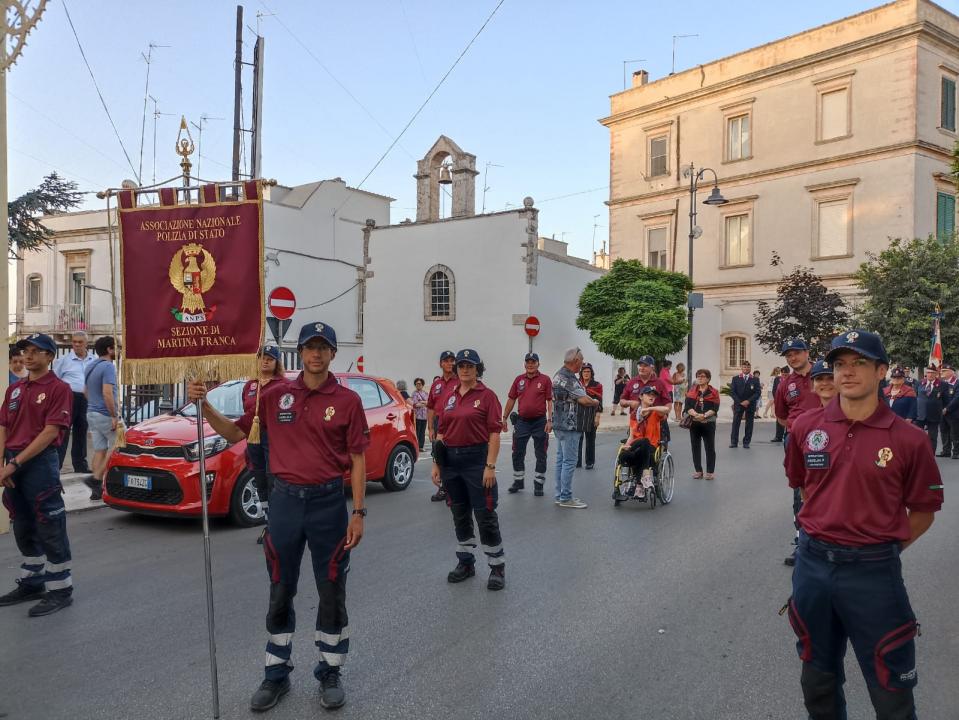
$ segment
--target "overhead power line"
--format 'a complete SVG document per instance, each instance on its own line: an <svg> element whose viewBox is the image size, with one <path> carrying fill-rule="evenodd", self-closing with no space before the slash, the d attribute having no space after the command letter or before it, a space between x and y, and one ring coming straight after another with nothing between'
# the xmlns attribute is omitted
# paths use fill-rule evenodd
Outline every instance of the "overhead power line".
<svg viewBox="0 0 959 720"><path fill-rule="evenodd" d="M129 165L138 183L141 183L141 178L128 153L124 145L110 112L106 102L99 87L92 69L88 61L84 50L67 7L66 0L62 0L62 2L68 21L77 43L81 55L92 80L99 98Z"/></svg>
<svg viewBox="0 0 959 720"><path fill-rule="evenodd" d="M505 0L500 0L490 14L467 44L463 50L449 68L403 128L399 134L380 157L355 189L361 189L365 183L390 153L442 86L491 21L499 9L504 4ZM334 216L349 200L352 195L347 195L346 199L334 212Z"/></svg>
<svg viewBox="0 0 959 720"><path fill-rule="evenodd" d="M536 201L537 205L557 200L600 191L609 189L609 185L594 188L557 196L551 197L541 200Z"/></svg>

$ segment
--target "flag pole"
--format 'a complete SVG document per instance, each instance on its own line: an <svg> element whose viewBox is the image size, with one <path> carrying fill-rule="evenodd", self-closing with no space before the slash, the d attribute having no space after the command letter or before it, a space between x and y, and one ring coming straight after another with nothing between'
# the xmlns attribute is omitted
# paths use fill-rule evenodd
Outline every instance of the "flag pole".
<svg viewBox="0 0 959 720"><path fill-rule="evenodd" d="M201 500L203 546L204 550L204 568L206 592L208 634L213 712L213 720L219 720L218 676L216 650L211 547L209 529L209 520L206 481L206 461L203 410L204 399L199 399L195 402L197 415L196 419L199 468L199 477L198 481ZM181 156L181 166L183 173L182 182L187 194L186 201L190 203L190 173L192 164L188 158L195 150L185 117L181 117L180 131L175 151ZM207 380L198 373L196 378L201 381Z"/></svg>

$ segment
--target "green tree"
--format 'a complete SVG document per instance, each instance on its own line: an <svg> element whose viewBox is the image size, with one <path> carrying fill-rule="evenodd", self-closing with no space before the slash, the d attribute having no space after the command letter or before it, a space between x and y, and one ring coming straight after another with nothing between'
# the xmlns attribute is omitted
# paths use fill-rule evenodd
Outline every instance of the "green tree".
<svg viewBox="0 0 959 720"><path fill-rule="evenodd" d="M8 252L15 257L20 257L24 251L36 250L49 245L53 232L42 223L43 216L59 212L65 212L79 205L82 195L77 190L77 183L62 178L54 172L44 178L40 185L8 203Z"/></svg>
<svg viewBox="0 0 959 720"><path fill-rule="evenodd" d="M941 241L932 236L926 239L893 239L887 249L878 254L867 253L868 261L862 264L857 273L857 282L866 295L858 313L858 322L862 327L879 332L890 355L894 362L915 367L927 364L931 345L932 314L937 302L946 318L940 323L944 353L952 356L954 363L959 347L959 243L955 236Z"/></svg>
<svg viewBox="0 0 959 720"><path fill-rule="evenodd" d="M588 331L592 340L603 353L622 359L634 359L646 354L661 358L678 351L682 348L689 330L686 314L687 294L692 288L689 278L683 274L646 267L640 261L619 259L613 262L609 273L585 286L578 303L580 312L576 322L577 327Z"/></svg>
<svg viewBox="0 0 959 720"><path fill-rule="evenodd" d="M779 354L783 340L790 338L802 338L809 344L814 356L823 354L838 331L848 326L850 322L850 311L844 299L839 293L827 290L819 277L809 267L796 266L789 275L783 275L777 287L777 297L774 302L758 301L754 319L757 327L756 341L766 352ZM775 268L783 265L780 256L774 251L770 265Z"/></svg>

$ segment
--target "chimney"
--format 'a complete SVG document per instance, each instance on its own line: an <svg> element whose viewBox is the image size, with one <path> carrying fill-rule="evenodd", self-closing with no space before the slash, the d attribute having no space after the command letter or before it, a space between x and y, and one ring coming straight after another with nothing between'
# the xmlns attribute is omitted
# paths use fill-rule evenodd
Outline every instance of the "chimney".
<svg viewBox="0 0 959 720"><path fill-rule="evenodd" d="M647 71L643 70L639 70L632 73L632 87L634 88L646 85L648 82L649 75Z"/></svg>

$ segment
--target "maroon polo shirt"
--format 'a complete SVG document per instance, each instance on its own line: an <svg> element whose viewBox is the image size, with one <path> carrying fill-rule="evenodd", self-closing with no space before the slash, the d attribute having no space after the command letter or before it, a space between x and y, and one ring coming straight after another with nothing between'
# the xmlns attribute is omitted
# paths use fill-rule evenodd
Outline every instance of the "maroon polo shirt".
<svg viewBox="0 0 959 720"><path fill-rule="evenodd" d="M781 379L774 400L775 413L778 418L787 418L786 426L789 431L797 417L807 411L821 407L821 401L812 388L812 383L809 373L803 375L794 371Z"/></svg>
<svg viewBox="0 0 959 720"><path fill-rule="evenodd" d="M259 381L258 379L252 379L245 384L242 391L242 400L244 413L254 411L256 407L256 400L257 388ZM274 386L274 384L284 384L288 381L283 377L276 375L267 385L261 393L261 402L266 389Z"/></svg>
<svg viewBox="0 0 959 720"><path fill-rule="evenodd" d="M50 446L59 447L67 430L71 427L73 394L69 386L58 378L51 370L36 380L30 380L29 376L8 387L0 414L0 425L7 429L6 449L18 452L26 448L48 424L58 426L62 429Z"/></svg>
<svg viewBox="0 0 959 720"><path fill-rule="evenodd" d="M552 401L552 383L549 377L538 371L532 378L525 373L515 378L508 393L509 398L517 400L518 414L523 418L529 420L540 419L546 415L547 401Z"/></svg>
<svg viewBox="0 0 959 720"><path fill-rule="evenodd" d="M313 391L305 386L302 373L292 382L272 382L261 392L259 417L269 435L269 470L287 483L309 485L322 484L341 477L351 469L350 453L363 453L369 445L369 429L360 398L355 392L339 384L331 372L325 384ZM249 433L254 413L250 408L236 423L245 433Z"/></svg>
<svg viewBox="0 0 959 720"><path fill-rule="evenodd" d="M448 396L440 414L439 432L443 437L444 443L450 447L461 447L488 443L490 434L502 432L501 420L502 408L496 394L481 382L478 383L464 395L460 395L458 383Z"/></svg>
<svg viewBox="0 0 959 720"><path fill-rule="evenodd" d="M937 512L943 503L942 481L927 435L921 430L894 414L885 403L880 403L872 416L861 422L848 421L836 397L826 407L808 411L796 420L789 435L784 463L790 487L803 489L804 503L797 520L808 535L835 544L854 546L909 540L910 530L906 511Z"/></svg>
<svg viewBox="0 0 959 720"><path fill-rule="evenodd" d="M455 373L449 378L444 380L442 376L436 377L430 387L427 403L427 409L434 411L437 415L441 413L445 405L447 397L459 383L457 376Z"/></svg>
<svg viewBox="0 0 959 720"><path fill-rule="evenodd" d="M649 380L643 380L638 374L629 380L623 390L620 400L633 400L638 401L640 398L640 390L645 387L652 386L657 390L657 396L655 405L660 406L666 405L671 406L673 401L671 387L666 385L663 381L654 375L650 376Z"/></svg>

